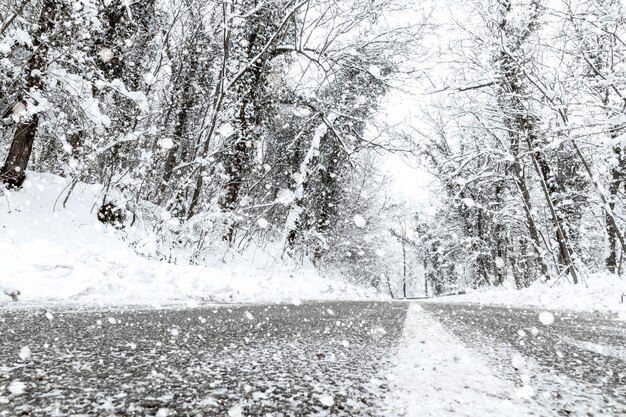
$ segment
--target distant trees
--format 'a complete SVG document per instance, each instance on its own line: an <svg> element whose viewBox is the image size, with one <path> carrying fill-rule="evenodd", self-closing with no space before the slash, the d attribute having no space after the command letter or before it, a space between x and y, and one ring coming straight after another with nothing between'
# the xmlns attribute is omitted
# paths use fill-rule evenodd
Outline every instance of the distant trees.
<svg viewBox="0 0 626 417"><path fill-rule="evenodd" d="M27 166L68 177L68 187L59 202L66 203L79 180L102 184L101 207L111 210L128 209L152 220L161 241L191 249L193 262L199 262L219 244L242 250L254 243L279 245L284 257L313 260L318 267L352 264L357 257L362 267L350 273L354 278L374 283L380 278L374 246L360 241L375 229L388 236L383 213L389 206L375 162L394 135L371 135L381 103L399 79L408 77L405 66L424 29L423 16L418 13L409 25L387 19L415 7L411 2L296 0L259 1L251 0L201 0L63 2L56 0L35 0L14 5L1 1L0 38L0 154L6 161L0 175L3 182L18 189L23 183Z"/></svg>
<svg viewBox="0 0 626 417"><path fill-rule="evenodd" d="M437 214L422 225L423 234L438 235L433 241L432 263L445 262L457 264L450 273L460 285L498 285L510 278L520 289L535 280L567 277L576 284L589 272L607 269L612 272L620 272L624 254L623 188L622 137L624 102L622 94L623 78L615 66L624 52L624 21L621 1L571 0L556 5L537 1L495 0L473 3L470 9L463 9L466 19L463 24L451 23L457 27L459 38L452 37L444 59L452 69L434 75L436 90L423 118L429 127L416 135L422 157L441 184L444 201Z"/></svg>
<svg viewBox="0 0 626 417"><path fill-rule="evenodd" d="M0 181L17 189L24 183L27 167L68 177L68 187L60 201L66 203L79 180L102 184L101 204L130 209L151 220L161 242L185 247L197 263L219 247L242 250L254 245L275 245L280 255L345 272L360 280L404 295L388 277L398 262L423 270L425 288L435 294L464 286L500 285L510 280L520 289L539 279L567 279L579 283L590 270L622 271L626 244L624 234L626 82L623 63L626 56L624 5L618 0L571 0L548 4L539 0L495 0L458 3L462 19L435 12L442 4L434 1L432 17L410 1L248 0L198 0L75 2L37 0L14 3L0 2L0 155L3 159ZM379 172L380 156L404 146L408 136L420 161L440 184L438 204L412 217L404 232L389 223L400 206L388 196L386 178ZM422 110L418 127L402 136L381 121L382 103L412 82L431 90L418 100ZM446 39L424 45L420 39L430 31L447 31ZM391 247L395 256L378 256Z"/></svg>

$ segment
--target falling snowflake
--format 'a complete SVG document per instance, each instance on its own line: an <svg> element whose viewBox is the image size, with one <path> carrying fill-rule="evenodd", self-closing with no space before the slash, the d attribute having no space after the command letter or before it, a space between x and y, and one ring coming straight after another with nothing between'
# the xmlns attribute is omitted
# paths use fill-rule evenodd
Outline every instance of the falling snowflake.
<svg viewBox="0 0 626 417"><path fill-rule="evenodd" d="M231 417L243 417L243 411L242 407L238 404L236 405L235 405L228 410L228 416Z"/></svg>
<svg viewBox="0 0 626 417"><path fill-rule="evenodd" d="M166 408L160 408L156 414L155 417L168 417L170 414L170 410Z"/></svg>
<svg viewBox="0 0 626 417"><path fill-rule="evenodd" d="M353 217L353 221L355 225L359 228L364 228L366 225L366 221L363 216L357 214Z"/></svg>
<svg viewBox="0 0 626 417"><path fill-rule="evenodd" d="M156 79L155 75L149 72L149 73L144 74L144 81L146 84L147 85L152 85L155 83Z"/></svg>
<svg viewBox="0 0 626 417"><path fill-rule="evenodd" d="M18 380L14 380L9 384L7 388L10 393L14 395L20 395L24 394L26 388L26 384Z"/></svg>
<svg viewBox="0 0 626 417"><path fill-rule="evenodd" d="M539 319L541 323L547 326L551 325L553 324L555 320L554 316L550 312L544 311L539 314Z"/></svg>
<svg viewBox="0 0 626 417"><path fill-rule="evenodd" d="M330 407L334 405L335 401L333 396L328 394L321 394L318 398L320 402L323 406Z"/></svg>
<svg viewBox="0 0 626 417"><path fill-rule="evenodd" d="M377 78L381 76L381 70L378 66L372 65L368 68L368 70L371 75Z"/></svg>
<svg viewBox="0 0 626 417"><path fill-rule="evenodd" d="M522 356L518 354L517 354L512 357L512 358L511 362L514 369L518 370L523 369L526 365L526 359Z"/></svg>
<svg viewBox="0 0 626 417"><path fill-rule="evenodd" d="M7 43L0 43L0 54L4 55L8 55L11 51L12 50L11 45L10 45Z"/></svg>
<svg viewBox="0 0 626 417"><path fill-rule="evenodd" d="M175 147L175 144L171 138L162 138L157 141L158 146L163 149L167 150L171 149Z"/></svg>
<svg viewBox="0 0 626 417"><path fill-rule="evenodd" d="M277 193L276 202L283 205L288 205L292 203L295 199L295 195L291 190L287 189L282 189Z"/></svg>
<svg viewBox="0 0 626 417"><path fill-rule="evenodd" d="M386 334L387 333L385 329L381 327L375 327L377 328L373 328L370 332L371 337L375 340L377 341L382 339Z"/></svg>
<svg viewBox="0 0 626 417"><path fill-rule="evenodd" d="M518 398L525 399L531 399L535 392L533 388L529 385L525 385L523 386L517 390L516 394Z"/></svg>
<svg viewBox="0 0 626 417"><path fill-rule="evenodd" d="M28 347L30 346L24 346L20 349L19 356L21 360L25 361L31 358L32 353L30 348Z"/></svg>
<svg viewBox="0 0 626 417"><path fill-rule="evenodd" d="M13 121L18 121L20 118L25 112L27 108L27 104L21 101L20 101L13 106L11 110L12 116Z"/></svg>
<svg viewBox="0 0 626 417"><path fill-rule="evenodd" d="M99 55L102 61L105 62L110 62L114 57L115 56L113 52L110 48L105 47L101 47L99 51Z"/></svg>

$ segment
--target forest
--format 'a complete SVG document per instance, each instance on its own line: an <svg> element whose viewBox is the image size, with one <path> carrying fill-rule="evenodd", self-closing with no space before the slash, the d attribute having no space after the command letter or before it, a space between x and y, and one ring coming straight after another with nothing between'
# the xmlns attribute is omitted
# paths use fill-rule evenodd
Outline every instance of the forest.
<svg viewBox="0 0 626 417"><path fill-rule="evenodd" d="M0 153L2 193L20 192L31 172L51 173L68 181L56 204L64 208L79 183L102 184L92 216L120 231L146 226L157 239L149 256L170 262L201 265L222 252L271 247L277 262L312 263L319 270L399 296L447 293L461 289L510 284L520 289L537 282L567 281L582 285L594 273L622 274L625 260L626 126L626 11L621 0L457 0L415 2L399 0L0 0ZM428 187L429 199L415 205L398 194L385 166L391 156L415 168L415 178L402 178L403 186Z"/></svg>

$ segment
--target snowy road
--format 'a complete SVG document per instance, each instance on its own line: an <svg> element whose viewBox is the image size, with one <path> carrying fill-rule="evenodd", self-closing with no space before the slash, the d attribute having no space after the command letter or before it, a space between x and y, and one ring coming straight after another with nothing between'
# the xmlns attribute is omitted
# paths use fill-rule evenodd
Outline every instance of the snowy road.
<svg viewBox="0 0 626 417"><path fill-rule="evenodd" d="M335 415L378 415L386 392L385 371L401 333L407 305L384 303L348 303L344 302L275 306L249 306L190 309L52 312L46 316L45 311L0 311L0 416L31 415L39 416L80 414L91 415L195 415L302 415L331 413Z"/></svg>
<svg viewBox="0 0 626 417"><path fill-rule="evenodd" d="M589 415L626 416L626 322L618 319L615 315L566 312L549 312L530 309L512 309L501 307L486 307L470 304L455 304L423 303L422 307L430 316L438 321L475 354L479 354L500 377L515 382L515 396L530 397L544 409L546 415L585 416Z"/></svg>
<svg viewBox="0 0 626 417"><path fill-rule="evenodd" d="M330 302L295 305L257 305L159 309L63 310L0 310L0 416L30 415L37 416L60 415L176 416L199 415L348 415L481 416L626 415L626 327L612 317L562 313L542 314L538 311L464 305L348 302Z"/></svg>

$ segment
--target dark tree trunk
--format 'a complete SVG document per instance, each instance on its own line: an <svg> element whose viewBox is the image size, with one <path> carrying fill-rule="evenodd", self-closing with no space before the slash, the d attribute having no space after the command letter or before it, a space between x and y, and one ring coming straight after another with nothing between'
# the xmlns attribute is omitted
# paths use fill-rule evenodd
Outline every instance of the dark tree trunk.
<svg viewBox="0 0 626 417"><path fill-rule="evenodd" d="M189 144L185 143L187 139L187 129L190 112L195 103L192 85L193 80L190 73L187 75L183 81L182 91L180 93L182 103L174 102L171 106L176 106L180 105L176 119L176 123L172 133L174 140L174 146L167 151L166 158L163 167L163 173L161 182L158 192L159 200L162 204L171 196L172 186L171 182L176 164L176 157L181 152L180 161L185 163L189 153L185 150L189 148ZM183 200L184 190L179 189L174 192L175 196L173 205L178 205L176 201ZM191 63L192 72L196 70L197 64L194 58ZM178 207L179 211L184 212L184 208Z"/></svg>
<svg viewBox="0 0 626 417"><path fill-rule="evenodd" d="M390 278L388 274L386 273L384 274L388 289L390 295L392 299L395 299L395 295L394 295L392 287Z"/></svg>
<svg viewBox="0 0 626 417"><path fill-rule="evenodd" d="M333 163L325 162L325 169L320 169L319 172L321 174L320 183L322 187L321 195L316 197L315 201L317 212L317 217L315 226L317 233L321 236L326 236L336 215L341 199L341 186L339 183L342 163L340 157L341 150L336 140L329 144L330 149L328 150L327 161L338 161ZM319 266L327 250L321 245L317 245L313 253L314 263Z"/></svg>
<svg viewBox="0 0 626 417"><path fill-rule="evenodd" d="M505 264L507 259L506 252L506 242L503 237L504 233L501 224L496 224L494 228L494 237L493 235L495 250L494 262L495 268L495 284L502 286L506 278L506 266ZM498 261L498 259L504 264L502 266Z"/></svg>
<svg viewBox="0 0 626 417"><path fill-rule="evenodd" d="M428 281L429 277L428 274L428 265L427 256L428 255L424 254L424 259L423 263L424 269L424 296L428 297Z"/></svg>
<svg viewBox="0 0 626 417"><path fill-rule="evenodd" d="M234 136L235 142L227 145L229 148L225 155L224 165L228 179L223 197L219 200L222 210L229 212L235 211L239 202L242 189L245 182L252 170L252 163L257 144L261 122L262 106L259 102L258 92L262 87L262 72L265 62L261 60L244 79L239 90L243 95L238 111L236 119L238 126L238 133ZM223 237L225 241L232 242L236 225L232 225ZM257 38L254 32L249 39L251 48Z"/></svg>
<svg viewBox="0 0 626 417"><path fill-rule="evenodd" d="M606 222L606 226L609 244L609 254L606 260L606 268L612 273L618 273L618 255L619 231L615 223L615 218L613 214L616 206L616 201L618 192L623 181L623 176L626 171L626 158L621 147L614 147L614 153L618 162L617 166L613 167L611 171L611 181L609 187L609 211L605 211Z"/></svg>
<svg viewBox="0 0 626 417"><path fill-rule="evenodd" d="M530 193L527 185L526 180L518 160L515 163L516 166L514 176L517 185L523 202L524 210L526 217L526 223L531 240L536 261L539 265L541 274L546 281L550 279L548 268L541 253L541 244L539 231L532 212L532 205Z"/></svg>
<svg viewBox="0 0 626 417"><path fill-rule="evenodd" d="M39 117L35 115L29 119L21 121L17 124L11 146L5 162L0 172L0 180L9 187L20 188L25 179L25 172L31 155L36 134L38 129ZM36 32L32 35L34 52L25 66L25 84L24 93L19 95L21 102L26 95L42 88L43 84L42 78L47 66L47 60L48 44L42 40L46 34L52 31L56 14L56 5L54 0L44 0L40 14Z"/></svg>
<svg viewBox="0 0 626 417"><path fill-rule="evenodd" d="M404 240L402 240L402 244L403 264L403 284L402 288L403 292L403 296L406 300L407 296L407 263L406 248L406 244Z"/></svg>
<svg viewBox="0 0 626 417"><path fill-rule="evenodd" d="M536 262L539 266L542 277L546 280L550 279L548 268L541 253L541 243L538 228L533 215L533 209L530 192L527 183L525 174L520 161L520 138L517 132L512 131L509 135L511 142L510 149L514 159L509 171L514 180L523 203L523 207L526 218L526 225L528 229L535 256Z"/></svg>
<svg viewBox="0 0 626 417"><path fill-rule="evenodd" d="M556 206L559 189L554 173L544 153L538 150L542 145L537 134L537 121L533 115L528 113L525 104L522 100L525 88L521 80L523 76L520 72L518 63L507 53L500 54L500 66L503 73L500 86L505 96L500 97L501 101L514 116L507 119L507 124L510 129L511 142L515 152L519 151L520 141L524 139L529 150L532 163L541 184L542 191L550 212L555 232L555 236L559 249L559 262L563 264L566 270L572 277L574 284L578 282L577 274L572 259L572 250L562 216ZM527 198L523 177L515 163L513 170L517 184L522 187L520 191L525 203L528 223L532 230L534 224L530 210L530 202ZM550 277L546 274L546 278Z"/></svg>
<svg viewBox="0 0 626 417"><path fill-rule="evenodd" d="M108 80L121 80L128 91L138 91L143 83L143 74L141 62L150 38L150 30L155 18L154 0L146 0L131 2L126 2L122 0L113 0L105 7L101 9L98 17L103 27L101 33L94 40L94 48L92 52L96 59L99 68ZM110 149L100 161L101 167L101 181L106 184L107 193L103 196L103 200L107 199L108 190L115 175L128 170L133 165L132 156L136 149L134 143L127 142L114 145ZM113 97L114 105L109 115L113 123L109 131L123 134L133 132L137 126L140 110L134 102L129 98L116 93ZM106 60L99 57L100 53L106 49L110 50L112 57ZM133 40L133 47L127 51L119 46L129 40ZM127 65L129 61L135 65Z"/></svg>
<svg viewBox="0 0 626 417"><path fill-rule="evenodd" d="M36 115L28 120L18 123L5 164L0 172L0 179L10 188L21 188L26 176L25 172L32 150L38 126L38 116Z"/></svg>
<svg viewBox="0 0 626 417"><path fill-rule="evenodd" d="M537 28L537 21L541 9L539 1L533 0L530 4L532 15L521 32L509 24L508 15L512 9L512 1L506 0L499 3L502 16L499 26L507 44L498 55L496 62L501 72L501 79L498 84L500 88L499 95L499 101L505 106L506 124L510 130L512 153L519 152L520 144L523 139L527 144L533 166L539 179L542 191L550 212L559 249L559 263L564 264L565 269L572 277L574 284L578 282L577 274L572 258L573 252L564 223L561 212L557 209L557 201L560 191L556 177L544 152L538 150L543 144L538 135L538 120L528 109L525 91L526 87L522 81L525 77L521 64L513 54L522 48L524 43L527 39ZM530 202L527 198L527 190L524 185L523 177L520 173L517 160L513 167L513 173L525 203L525 209L530 229L535 229L530 208ZM537 244L537 235L533 239Z"/></svg>
<svg viewBox="0 0 626 417"><path fill-rule="evenodd" d="M574 284L578 284L578 278L576 269L571 256L570 247L567 236L562 225L562 220L556 209L552 195L553 188L550 184L550 177L545 175L550 175L550 170L542 153L538 151L530 153L532 163L539 178L540 184L550 212L554 225L556 239L559 246L559 254L561 259L564 264L566 272L572 277ZM536 149L536 144L529 133L526 138L529 149Z"/></svg>
<svg viewBox="0 0 626 417"><path fill-rule="evenodd" d="M230 211L234 210L238 202L240 193L245 179L251 170L251 164L254 152L256 148L257 131L261 122L260 118L261 106L258 102L257 89L261 88L260 84L262 75L261 70L264 64L261 62L251 73L249 78L245 80L250 84L243 87L246 91L239 108L237 116L238 133L235 137L235 143L230 144L230 148L226 155L225 162L226 172L229 178L224 197L220 200L221 207L225 210Z"/></svg>

